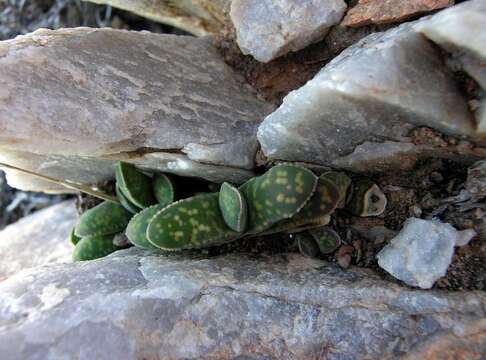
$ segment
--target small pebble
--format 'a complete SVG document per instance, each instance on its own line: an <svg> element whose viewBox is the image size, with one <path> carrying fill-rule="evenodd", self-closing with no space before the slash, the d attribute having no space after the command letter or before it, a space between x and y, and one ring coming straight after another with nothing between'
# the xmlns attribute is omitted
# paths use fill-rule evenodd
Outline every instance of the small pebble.
<svg viewBox="0 0 486 360"><path fill-rule="evenodd" d="M352 253L354 250L354 248L352 246L348 245L344 245L340 247L337 253L337 257L339 258L344 256L344 255Z"/></svg>
<svg viewBox="0 0 486 360"><path fill-rule="evenodd" d="M474 211L474 215L476 219L483 219L486 215L485 211L480 208L476 208Z"/></svg>
<svg viewBox="0 0 486 360"><path fill-rule="evenodd" d="M348 254L343 255L345 256L339 257L338 256L338 260L337 258L338 263L341 268L346 269L350 266L351 260L351 256Z"/></svg>
<svg viewBox="0 0 486 360"><path fill-rule="evenodd" d="M422 210L419 206L415 205L413 205L410 209L409 211L411 216L419 218L420 217L421 217L423 211Z"/></svg>

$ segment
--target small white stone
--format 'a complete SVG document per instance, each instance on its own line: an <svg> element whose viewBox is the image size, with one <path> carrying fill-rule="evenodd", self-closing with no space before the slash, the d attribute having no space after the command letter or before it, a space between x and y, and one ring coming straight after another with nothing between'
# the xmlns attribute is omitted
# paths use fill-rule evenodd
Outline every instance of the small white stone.
<svg viewBox="0 0 486 360"><path fill-rule="evenodd" d="M467 243L475 235L474 231L458 231L449 224L438 221L425 220L414 218L409 218L398 235L391 240L390 244L384 247L377 256L379 266L398 279L409 285L426 289L431 288L438 279L444 276L451 262L454 251L454 246Z"/></svg>

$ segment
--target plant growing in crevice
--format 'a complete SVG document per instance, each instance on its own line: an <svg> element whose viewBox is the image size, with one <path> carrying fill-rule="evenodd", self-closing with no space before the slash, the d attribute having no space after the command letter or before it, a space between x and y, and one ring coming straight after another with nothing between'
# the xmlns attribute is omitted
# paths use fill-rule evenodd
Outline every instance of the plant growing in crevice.
<svg viewBox="0 0 486 360"><path fill-rule="evenodd" d="M313 249L313 254L333 252L340 241L336 233L322 227L329 223L331 215L336 208L345 208L357 215L364 216L376 215L384 211L386 198L376 185L367 181L355 184L343 173L330 171L318 176L305 167L292 164L278 164L260 176L254 177L238 187L224 182L218 192L202 193L176 201L176 192L172 177L161 173L150 176L129 163L118 163L116 167L116 188L118 203L106 201L84 213L80 218L71 236L71 240L75 245L73 260L86 260L102 257L120 248L112 241L117 234L124 233L132 245L146 249L161 249L169 251L210 247L237 240L244 237L280 233L301 233L300 238L306 241L298 246Z"/></svg>

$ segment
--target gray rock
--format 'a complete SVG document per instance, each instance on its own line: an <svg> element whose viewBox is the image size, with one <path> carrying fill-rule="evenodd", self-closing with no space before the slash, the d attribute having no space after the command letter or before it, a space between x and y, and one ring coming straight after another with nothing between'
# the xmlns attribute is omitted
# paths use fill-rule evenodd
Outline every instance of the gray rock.
<svg viewBox="0 0 486 360"><path fill-rule="evenodd" d="M69 236L77 218L77 214L74 205L72 201L67 201L36 212L8 226L0 232L0 277L1 281L24 269L55 263L70 262L73 246L69 240Z"/></svg>
<svg viewBox="0 0 486 360"><path fill-rule="evenodd" d="M347 7L346 3L342 0L232 0L231 5L230 16L236 30L237 42L243 54L249 54L259 61L268 62L289 52L299 50L314 42L321 40L327 33L331 26L339 23Z"/></svg>
<svg viewBox="0 0 486 360"><path fill-rule="evenodd" d="M151 20L167 24L174 27L179 28L198 36L202 36L217 33L221 30L223 22L225 9L230 0L212 0L208 1L202 0L186 0L182 1L164 0L87 0L99 4L105 4L138 14Z"/></svg>
<svg viewBox="0 0 486 360"><path fill-rule="evenodd" d="M458 231L450 225L436 221L409 218L404 224L402 229L398 235L392 239L390 244L384 247L377 256L379 266L395 277L410 285L427 289L432 287L436 280L445 275L452 260L455 246L462 246L468 243L476 234L473 230Z"/></svg>
<svg viewBox="0 0 486 360"><path fill-rule="evenodd" d="M411 24L405 24L386 32L372 34L346 50L336 57L311 80L301 88L287 95L279 109L269 115L259 127L258 136L264 154L272 159L303 161L324 165L330 165L351 154L363 143L410 142L409 133L414 127L428 126L445 133L462 137L475 135L473 115L469 112L466 100L458 90L452 72L444 64L441 56L434 46L421 35L415 32Z"/></svg>
<svg viewBox="0 0 486 360"><path fill-rule="evenodd" d="M407 170L413 168L418 160L420 151L414 144L406 142L398 142L386 141L381 143L366 142L357 146L351 154L338 158L332 162L332 166L337 168L344 169L356 172L383 172L393 170Z"/></svg>
<svg viewBox="0 0 486 360"><path fill-rule="evenodd" d="M484 28L486 21L486 2L482 0L472 0L457 5L449 9L442 11L425 21L418 23L415 27L417 31L421 33L448 52L452 55L455 65L476 80L483 90L486 91L486 34ZM486 134L486 98L482 103L482 108L476 112L476 116L478 125L478 131L482 134Z"/></svg>
<svg viewBox="0 0 486 360"><path fill-rule="evenodd" d="M355 269L345 271L321 261L304 258L298 255L254 258L239 254L207 259L190 259L176 256L165 257L152 253L131 249L117 252L106 258L90 262L55 265L22 272L0 284L0 352L5 359L64 359L69 358L118 359L312 359L316 358L343 359L398 358L412 350L418 351L450 341L435 352L456 351L486 353L485 333L476 329L485 319L486 295L481 292L452 293L429 291L414 291L384 281L366 271Z"/></svg>
<svg viewBox="0 0 486 360"><path fill-rule="evenodd" d="M206 163L213 172L221 167L223 174L235 171L250 177L257 148L256 129L263 116L270 111L269 105L257 99L250 88L224 62L208 39L106 29L75 28L53 31L44 29L0 44L0 148L12 165L22 161L35 163L48 175L68 169L69 180L79 182L105 179L110 171L108 162L127 157L139 163L145 163L144 157L155 154L166 163L179 163L183 171L194 176L205 176Z"/></svg>
<svg viewBox="0 0 486 360"><path fill-rule="evenodd" d="M423 34L428 38L441 47L453 54L456 60L460 62L466 72L478 82L482 88L486 89L486 70L484 63L486 60L486 34L484 30L484 25L486 22L486 3L482 0L470 0L448 9L444 10L424 21L418 23L415 27L416 31Z"/></svg>

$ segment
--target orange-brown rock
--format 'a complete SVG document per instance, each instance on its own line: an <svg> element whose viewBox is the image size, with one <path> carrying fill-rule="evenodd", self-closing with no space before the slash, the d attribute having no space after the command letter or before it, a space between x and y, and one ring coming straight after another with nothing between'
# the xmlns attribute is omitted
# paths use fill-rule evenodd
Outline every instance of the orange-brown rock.
<svg viewBox="0 0 486 360"><path fill-rule="evenodd" d="M349 11L343 20L342 25L356 27L373 24L384 24L400 22L417 15L444 8L454 4L454 0L359 0L358 4Z"/></svg>

